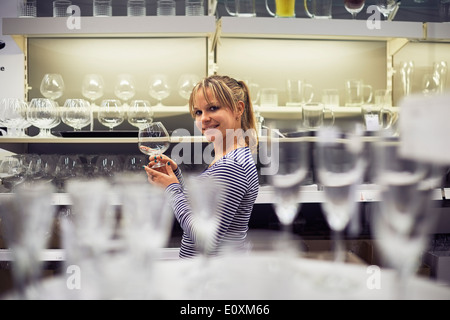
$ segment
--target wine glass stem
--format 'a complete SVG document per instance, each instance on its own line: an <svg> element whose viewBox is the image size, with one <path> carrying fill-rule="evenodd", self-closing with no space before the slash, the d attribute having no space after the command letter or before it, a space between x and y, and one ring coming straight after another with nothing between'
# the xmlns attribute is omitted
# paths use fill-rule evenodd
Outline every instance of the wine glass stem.
<svg viewBox="0 0 450 320"><path fill-rule="evenodd" d="M334 249L334 261L337 262L345 262L345 247L343 239L343 232L341 231L333 231Z"/></svg>

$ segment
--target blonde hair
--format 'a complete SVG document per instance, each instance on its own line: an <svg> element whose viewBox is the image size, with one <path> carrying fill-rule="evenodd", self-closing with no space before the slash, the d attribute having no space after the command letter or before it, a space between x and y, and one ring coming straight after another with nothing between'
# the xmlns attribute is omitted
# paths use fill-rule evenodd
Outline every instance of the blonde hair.
<svg viewBox="0 0 450 320"><path fill-rule="evenodd" d="M221 106L229 108L232 112L238 112L238 102L242 101L245 107L241 117L241 127L245 133L251 132L250 138L247 134L246 141L247 145L256 148L257 143L256 122L252 103L248 86L245 82L236 80L228 76L212 75L201 80L192 90L189 100L189 110L193 118L195 118L195 109L197 93L201 90L207 102L211 104L206 90L209 89L212 97L216 99ZM250 139L251 138L255 139L255 144L251 143ZM253 152L255 148L251 148Z"/></svg>

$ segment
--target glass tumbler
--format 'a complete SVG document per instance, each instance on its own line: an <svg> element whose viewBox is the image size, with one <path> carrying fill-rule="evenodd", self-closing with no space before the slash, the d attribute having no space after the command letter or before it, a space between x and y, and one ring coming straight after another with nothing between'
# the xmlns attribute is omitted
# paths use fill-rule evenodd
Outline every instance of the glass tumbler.
<svg viewBox="0 0 450 320"><path fill-rule="evenodd" d="M185 15L188 16L203 16L204 14L204 0L185 0Z"/></svg>
<svg viewBox="0 0 450 320"><path fill-rule="evenodd" d="M17 0L18 16L21 17L36 17L37 13L36 0L19 0L18 2Z"/></svg>
<svg viewBox="0 0 450 320"><path fill-rule="evenodd" d="M94 0L93 3L93 16L96 17L108 17L112 16L112 0Z"/></svg>
<svg viewBox="0 0 450 320"><path fill-rule="evenodd" d="M176 14L176 2L173 0L158 0L157 3L157 16L175 16Z"/></svg>
<svg viewBox="0 0 450 320"><path fill-rule="evenodd" d="M66 17L71 15L67 12L68 7L72 5L72 2L69 0L56 0L58 1L53 1L53 17Z"/></svg>
<svg viewBox="0 0 450 320"><path fill-rule="evenodd" d="M146 16L146 1L144 0L128 0L127 5L127 16Z"/></svg>

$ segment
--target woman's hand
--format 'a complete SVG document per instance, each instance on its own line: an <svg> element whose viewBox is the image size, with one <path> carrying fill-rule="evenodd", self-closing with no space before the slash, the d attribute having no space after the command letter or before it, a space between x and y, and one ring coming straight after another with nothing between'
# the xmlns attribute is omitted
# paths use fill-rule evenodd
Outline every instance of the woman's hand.
<svg viewBox="0 0 450 320"><path fill-rule="evenodd" d="M176 163L167 156L157 156L156 159L152 157L150 159L149 165L144 167L147 174L149 183L160 186L165 188L171 184L175 183L179 183L177 178L173 171L177 168ZM163 166L153 169L151 167L158 162L163 164Z"/></svg>

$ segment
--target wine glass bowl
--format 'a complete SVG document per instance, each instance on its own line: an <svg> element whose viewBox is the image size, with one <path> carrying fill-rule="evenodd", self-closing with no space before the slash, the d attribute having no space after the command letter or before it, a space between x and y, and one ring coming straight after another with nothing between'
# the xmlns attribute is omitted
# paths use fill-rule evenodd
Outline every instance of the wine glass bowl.
<svg viewBox="0 0 450 320"><path fill-rule="evenodd" d="M65 86L63 78L60 74L55 73L51 73L49 74L45 74L41 82L40 89L41 94L46 98L53 100L60 98L63 94L65 87Z"/></svg>
<svg viewBox="0 0 450 320"><path fill-rule="evenodd" d="M14 155L16 156L8 156L4 157L0 164L0 176L1 184L9 191L13 191L18 184L22 183L25 179L25 169L21 160L20 156Z"/></svg>
<svg viewBox="0 0 450 320"><path fill-rule="evenodd" d="M156 74L150 77L149 86L149 92L150 96L157 100L157 106L163 106L162 101L170 95L171 91L168 78L167 75L161 74Z"/></svg>
<svg viewBox="0 0 450 320"><path fill-rule="evenodd" d="M154 114L149 101L145 100L133 100L127 110L127 118L129 123L137 128L141 128L152 122L153 122L153 116Z"/></svg>
<svg viewBox="0 0 450 320"><path fill-rule="evenodd" d="M103 125L109 128L109 132L114 130L112 129L118 126L124 122L126 116L126 112L120 101L116 99L108 99L102 101L101 105L98 111L98 121Z"/></svg>
<svg viewBox="0 0 450 320"><path fill-rule="evenodd" d="M178 92L181 97L187 100L189 99L191 94L192 90L196 84L200 81L200 77L195 74L183 74L179 77L178 82Z"/></svg>
<svg viewBox="0 0 450 320"><path fill-rule="evenodd" d="M352 15L352 19L356 19L357 14L363 10L365 4L365 0L344 0L344 6L347 11Z"/></svg>
<svg viewBox="0 0 450 320"><path fill-rule="evenodd" d="M374 176L376 184L380 186L380 202L372 217L372 230L377 241L377 247L381 254L383 267L393 268L397 272L396 290L394 298L401 299L405 298L407 281L417 268L422 253L426 246L435 215L430 212L431 198L432 191L441 185L436 185L436 181L442 180L444 169L441 174L435 175L432 171L433 166L414 159L404 158L400 152L400 141L396 138L383 138L375 143L375 163ZM432 178L437 175L438 179Z"/></svg>
<svg viewBox="0 0 450 320"><path fill-rule="evenodd" d="M319 184L323 187L324 201L322 205L326 220L333 233L335 240L335 245L334 249L335 257L335 261L341 262L345 261L345 254L343 240L343 234L352 217L358 213L357 190L363 181L366 165L364 147L360 134L354 133L349 133L345 135L335 128L322 128L318 134L318 139L315 149L314 157L315 161L315 168Z"/></svg>
<svg viewBox="0 0 450 320"><path fill-rule="evenodd" d="M66 99L61 116L62 122L68 125L74 129L74 131L80 131L84 127L91 123L91 110L89 102L83 99Z"/></svg>
<svg viewBox="0 0 450 320"><path fill-rule="evenodd" d="M57 103L52 100L45 98L33 98L30 102L26 112L26 117L28 122L34 126L40 129L39 133L36 137L53 137L50 131L50 129L55 127L60 123L61 119Z"/></svg>
<svg viewBox="0 0 450 320"><path fill-rule="evenodd" d="M161 122L153 122L144 127L139 128L138 137L138 147L141 152L151 157L155 157L167 151L170 146L170 138L169 134L167 130ZM163 166L162 162L158 162L151 168L157 168Z"/></svg>
<svg viewBox="0 0 450 320"><path fill-rule="evenodd" d="M114 90L115 96L122 100L123 100L125 105L127 105L127 101L128 101L136 95L135 83L132 75L126 74L122 74L117 77L117 78Z"/></svg>
<svg viewBox="0 0 450 320"><path fill-rule="evenodd" d="M92 106L96 105L95 104L95 100L99 99L100 98L104 95L104 81L102 76L97 74L88 74L84 76L82 83L82 95L86 98L90 100Z"/></svg>
<svg viewBox="0 0 450 320"><path fill-rule="evenodd" d="M0 100L0 119L3 125L7 128L7 136L20 136L23 126L27 123L26 116L26 112L28 105L23 99L11 98L4 98Z"/></svg>

